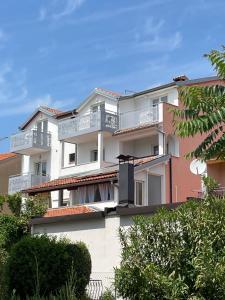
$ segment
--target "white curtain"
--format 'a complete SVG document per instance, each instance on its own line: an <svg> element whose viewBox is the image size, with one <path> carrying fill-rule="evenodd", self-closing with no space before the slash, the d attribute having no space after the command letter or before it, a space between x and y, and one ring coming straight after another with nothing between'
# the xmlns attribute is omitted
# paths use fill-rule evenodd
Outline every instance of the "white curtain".
<svg viewBox="0 0 225 300"><path fill-rule="evenodd" d="M87 194L87 190L86 186L83 186L78 188L79 202L80 204L84 204L86 202Z"/></svg>
<svg viewBox="0 0 225 300"><path fill-rule="evenodd" d="M95 194L95 193L97 186L95 185L90 185L87 187L87 191L89 202L90 203L94 202Z"/></svg>
<svg viewBox="0 0 225 300"><path fill-rule="evenodd" d="M109 184L109 200L114 200L114 185L113 184Z"/></svg>
<svg viewBox="0 0 225 300"><path fill-rule="evenodd" d="M101 198L101 201L106 202L104 201L108 201L109 189L109 184L107 183L101 183L103 184L99 184L99 190Z"/></svg>

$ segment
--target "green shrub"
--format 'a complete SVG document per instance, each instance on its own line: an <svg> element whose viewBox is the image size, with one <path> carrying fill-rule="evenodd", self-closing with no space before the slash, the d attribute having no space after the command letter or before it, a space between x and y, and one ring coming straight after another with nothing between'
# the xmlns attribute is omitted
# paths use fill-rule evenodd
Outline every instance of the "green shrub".
<svg viewBox="0 0 225 300"><path fill-rule="evenodd" d="M211 196L203 201L191 201L181 205L176 209L171 211L164 209L150 217L139 217L135 218L134 223L128 230L121 230L122 256L121 266L116 271L116 276L115 283L117 290L122 297L137 300L147 299L169 300L180 299L225 300L225 199L219 199Z"/></svg>
<svg viewBox="0 0 225 300"><path fill-rule="evenodd" d="M28 236L19 241L12 249L6 265L6 280L9 294L11 294L14 289L17 295L23 298L36 295L44 296L48 296L51 294L56 295L60 288L64 286L68 278L72 268L73 268L74 276L76 282L75 295L80 299L85 292L85 288L89 281L91 270L91 262L90 255L85 245L81 243L72 244L65 240L61 240L57 241L56 238L44 236L36 236L32 237Z"/></svg>
<svg viewBox="0 0 225 300"><path fill-rule="evenodd" d="M6 250L6 251L10 250L10 249L14 243L18 242L22 237L24 235L23 230L23 226L18 218L14 216L10 215L0 215L0 248Z"/></svg>
<svg viewBox="0 0 225 300"><path fill-rule="evenodd" d="M116 299L114 295L113 296L113 292L109 289L106 289L104 293L102 295L100 299L101 300L115 300Z"/></svg>

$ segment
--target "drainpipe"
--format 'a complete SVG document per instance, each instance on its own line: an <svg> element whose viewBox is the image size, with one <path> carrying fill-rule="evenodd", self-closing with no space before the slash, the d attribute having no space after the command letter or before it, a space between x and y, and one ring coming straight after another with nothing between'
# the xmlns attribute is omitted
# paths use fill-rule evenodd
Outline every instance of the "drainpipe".
<svg viewBox="0 0 225 300"><path fill-rule="evenodd" d="M173 203L173 189L172 191L173 184L172 169L172 159L170 156L169 163L169 174L170 190L170 203Z"/></svg>

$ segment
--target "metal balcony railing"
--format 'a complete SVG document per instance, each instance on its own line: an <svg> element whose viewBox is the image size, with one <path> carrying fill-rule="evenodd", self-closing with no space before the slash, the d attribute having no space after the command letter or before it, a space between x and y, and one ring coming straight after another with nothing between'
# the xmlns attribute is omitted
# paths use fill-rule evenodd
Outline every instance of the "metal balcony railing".
<svg viewBox="0 0 225 300"><path fill-rule="evenodd" d="M13 194L17 192L19 192L23 190L42 183L45 182L49 181L49 176L47 175L37 175L29 173L28 174L11 176L9 177L8 192L9 194Z"/></svg>
<svg viewBox="0 0 225 300"><path fill-rule="evenodd" d="M36 130L26 130L28 131L23 131L11 136L10 139L10 148L11 152L15 152L31 148L37 148L48 149L51 145L51 135L52 134L43 132Z"/></svg>
<svg viewBox="0 0 225 300"><path fill-rule="evenodd" d="M129 112L120 113L119 118L119 129L124 129L129 128L136 127L149 123L151 124L159 122L159 107L163 107L158 105L153 105L155 106L147 107L146 109L129 111Z"/></svg>
<svg viewBox="0 0 225 300"><path fill-rule="evenodd" d="M59 140L65 140L65 139L74 137L87 133L100 130L113 131L117 130L118 126L118 116L116 113L103 110L96 112L81 116L77 116L73 118L65 120L62 120L59 124L58 128L59 132Z"/></svg>

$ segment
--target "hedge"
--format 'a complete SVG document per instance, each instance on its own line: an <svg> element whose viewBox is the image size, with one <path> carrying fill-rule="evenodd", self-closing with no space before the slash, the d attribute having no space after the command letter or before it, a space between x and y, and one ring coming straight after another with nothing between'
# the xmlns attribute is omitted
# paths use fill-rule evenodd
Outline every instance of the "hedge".
<svg viewBox="0 0 225 300"><path fill-rule="evenodd" d="M78 298L84 294L86 286L89 282L91 270L91 260L89 252L85 245L82 243L73 244L65 240L58 240L54 237L48 237L45 235L40 236L29 236L25 237L15 245L13 247L6 265L6 281L9 296L13 291L22 298L39 294L42 296L47 296L51 294L57 294L58 290L65 284L69 277L71 272L74 272L75 282L75 293Z"/></svg>

